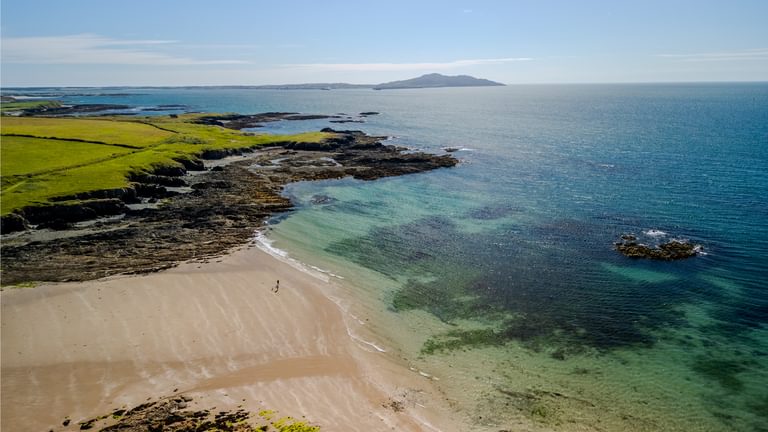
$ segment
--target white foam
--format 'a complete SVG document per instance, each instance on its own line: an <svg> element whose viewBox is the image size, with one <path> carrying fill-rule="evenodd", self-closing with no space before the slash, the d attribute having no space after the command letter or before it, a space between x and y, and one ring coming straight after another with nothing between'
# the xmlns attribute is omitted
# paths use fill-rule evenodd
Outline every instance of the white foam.
<svg viewBox="0 0 768 432"><path fill-rule="evenodd" d="M280 249L273 246L274 241L270 239L265 235L263 230L257 230L254 239L256 246L263 251L273 256L277 256L283 258L288 257L288 253L285 251Z"/></svg>
<svg viewBox="0 0 768 432"><path fill-rule="evenodd" d="M645 235L656 238L659 237L663 237L667 235L667 233L663 231L654 229L650 229L643 232Z"/></svg>
<svg viewBox="0 0 768 432"><path fill-rule="evenodd" d="M352 339L357 342L371 347L380 353L385 353L388 351L387 350L383 348L372 342L363 339L355 335L350 331L349 327L347 327L347 332L351 339Z"/></svg>
<svg viewBox="0 0 768 432"><path fill-rule="evenodd" d="M274 257L298 270L314 277L327 283L329 279L327 271L319 271L289 256L288 252L273 246L274 241L266 237L263 230L256 230L254 238L254 243L256 247Z"/></svg>

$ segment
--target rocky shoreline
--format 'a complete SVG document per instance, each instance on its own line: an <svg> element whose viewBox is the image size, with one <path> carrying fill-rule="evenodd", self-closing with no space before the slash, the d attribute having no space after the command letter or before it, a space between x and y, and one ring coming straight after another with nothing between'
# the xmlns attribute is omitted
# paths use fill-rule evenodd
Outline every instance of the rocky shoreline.
<svg viewBox="0 0 768 432"><path fill-rule="evenodd" d="M416 173L456 165L458 161L453 156L404 151L407 149L380 143L384 137L369 136L359 131L338 131L323 129L338 134L335 139L322 143L284 143L274 146L204 154L203 159L215 160L229 157L235 160L206 167L202 160L185 163L185 168L163 169L136 178L132 188L94 192L81 197L62 197L63 201L74 198L87 200L75 205L62 204L28 209L3 219L3 232L26 229L11 235L4 235L1 252L3 285L11 285L34 281L82 281L118 274L152 272L175 266L179 262L195 259L204 261L249 241L257 229L273 214L290 210L293 205L281 193L284 186L291 182L352 177L365 180Z"/></svg>
<svg viewBox="0 0 768 432"><path fill-rule="evenodd" d="M187 395L176 395L153 401L149 401L129 409L125 408L116 408L111 413L79 422L75 424L68 418L63 419L62 426L66 429L133 432L154 431L177 432L189 431L202 432L243 432L274 431L319 432L320 427L288 417L279 418L273 410L263 410L258 413L252 413L240 408L232 410L200 409L193 408L194 399Z"/></svg>

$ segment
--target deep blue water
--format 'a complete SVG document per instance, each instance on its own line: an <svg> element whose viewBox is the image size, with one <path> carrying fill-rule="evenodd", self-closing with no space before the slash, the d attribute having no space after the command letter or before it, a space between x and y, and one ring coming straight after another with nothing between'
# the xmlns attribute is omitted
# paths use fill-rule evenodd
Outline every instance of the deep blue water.
<svg viewBox="0 0 768 432"><path fill-rule="evenodd" d="M489 331L430 335L432 352L514 343L567 363L588 355L597 362L626 351L663 358L636 366L660 374L672 368L686 381L696 381L704 391L671 390L669 397L689 400L713 419L701 424L700 430L768 430L768 238L768 83L734 84L573 85L376 91L312 91L127 89L130 96L71 96L64 101L114 103L143 107L164 104L185 104L188 110L251 113L276 110L328 114L379 111L364 123L332 126L361 129L372 134L394 136L392 143L439 153L443 147L458 147L459 167L373 183L348 180L298 184L287 189L300 209L277 224L274 235L287 247L359 265L398 282L386 299L393 314L421 308L446 323L471 321L487 324ZM627 259L613 250L613 243L624 233L633 233L649 243L684 238L701 245L706 253L685 261L663 262ZM330 125L325 120L271 124L263 130L279 133L318 129ZM313 205L312 197L321 193L337 200Z"/></svg>

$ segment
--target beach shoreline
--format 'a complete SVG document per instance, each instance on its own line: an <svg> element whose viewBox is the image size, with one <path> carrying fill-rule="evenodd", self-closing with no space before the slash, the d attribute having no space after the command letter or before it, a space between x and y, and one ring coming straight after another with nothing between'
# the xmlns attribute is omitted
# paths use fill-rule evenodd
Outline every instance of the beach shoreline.
<svg viewBox="0 0 768 432"><path fill-rule="evenodd" d="M238 406L255 413L266 409L314 423L324 430L433 430L445 431L462 430L462 421L453 414L429 379L413 371L365 337L364 321L348 316L330 296L334 282L310 269L304 271L249 244L211 263L186 262L173 269L141 276L121 276L84 282L43 285L22 289L7 289L2 292L2 428L9 430L77 430L77 423L122 408L173 395L190 395L201 409L234 409ZM280 280L280 290L274 293L275 281ZM61 425L68 417L72 422L66 427Z"/></svg>

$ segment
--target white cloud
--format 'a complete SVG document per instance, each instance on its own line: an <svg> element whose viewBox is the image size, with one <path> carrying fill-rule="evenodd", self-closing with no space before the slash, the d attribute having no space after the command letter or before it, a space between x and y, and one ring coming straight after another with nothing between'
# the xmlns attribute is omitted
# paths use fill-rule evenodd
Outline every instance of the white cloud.
<svg viewBox="0 0 768 432"><path fill-rule="evenodd" d="M202 60L176 56L156 51L155 47L177 43L176 41L162 40L120 40L89 34L78 35L2 38L2 63L41 64L102 64L125 65L159 65L172 66L195 65L243 64L248 62L237 60Z"/></svg>
<svg viewBox="0 0 768 432"><path fill-rule="evenodd" d="M534 60L532 58L522 57L517 58L475 59L457 60L449 62L398 63L326 63L294 64L284 65L290 67L296 67L326 71L400 71L423 70L438 70L453 69L471 66L526 61Z"/></svg>
<svg viewBox="0 0 768 432"><path fill-rule="evenodd" d="M752 49L723 52L697 53L691 54L660 54L659 57L673 59L681 61L694 62L721 61L761 60L768 60L768 48L761 48L757 49Z"/></svg>

